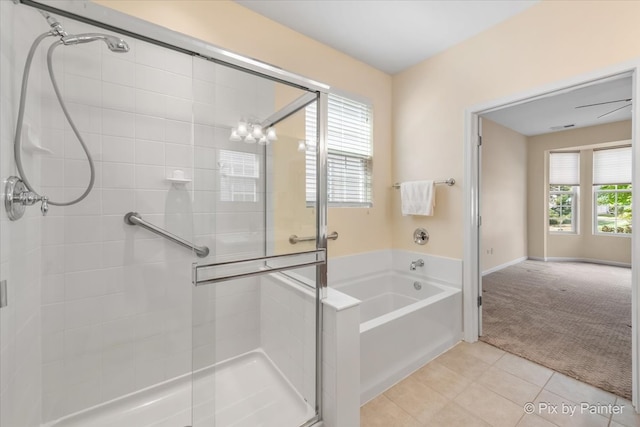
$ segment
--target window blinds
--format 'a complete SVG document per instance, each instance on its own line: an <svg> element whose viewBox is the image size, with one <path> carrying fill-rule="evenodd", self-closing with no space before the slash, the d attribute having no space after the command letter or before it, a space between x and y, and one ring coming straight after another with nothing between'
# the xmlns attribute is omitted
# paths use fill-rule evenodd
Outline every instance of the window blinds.
<svg viewBox="0 0 640 427"><path fill-rule="evenodd" d="M327 178L328 202L335 206L371 206L371 180L372 158L371 119L371 109L369 105L331 94L328 98L328 141ZM316 199L316 103L308 106L306 110L306 140L307 144L306 159L306 195L308 203L314 203Z"/></svg>
<svg viewBox="0 0 640 427"><path fill-rule="evenodd" d="M549 160L549 185L579 185L580 181L580 170L579 166L580 162L580 154L577 152L563 152L559 153L550 153Z"/></svg>
<svg viewBox="0 0 640 427"><path fill-rule="evenodd" d="M621 148L607 149L594 151L593 156L593 185L600 185L627 184L632 183L632 154L631 147L625 147Z"/></svg>

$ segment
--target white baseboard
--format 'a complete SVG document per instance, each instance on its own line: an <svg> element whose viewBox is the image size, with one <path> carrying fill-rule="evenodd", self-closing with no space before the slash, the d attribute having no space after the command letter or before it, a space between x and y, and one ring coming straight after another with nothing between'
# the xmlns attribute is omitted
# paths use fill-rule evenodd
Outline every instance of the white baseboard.
<svg viewBox="0 0 640 427"><path fill-rule="evenodd" d="M482 276L498 271L505 268L516 264L528 259L528 257L524 256L499 265L486 270L482 272Z"/></svg>
<svg viewBox="0 0 640 427"><path fill-rule="evenodd" d="M626 263L614 261L594 259L587 258L571 257L544 257L546 258L538 257L529 257L529 259L533 260L549 262L581 262L598 264L607 265L631 268L631 263Z"/></svg>

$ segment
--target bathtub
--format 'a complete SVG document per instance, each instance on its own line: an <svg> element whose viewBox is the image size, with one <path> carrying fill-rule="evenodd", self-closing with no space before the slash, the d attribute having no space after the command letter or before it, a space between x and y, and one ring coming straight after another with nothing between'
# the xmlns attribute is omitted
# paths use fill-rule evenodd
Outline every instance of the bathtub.
<svg viewBox="0 0 640 427"><path fill-rule="evenodd" d="M360 403L364 404L460 341L462 326L462 302L460 289L435 282L415 275L391 271L386 273L373 275L333 286L337 290L360 300Z"/></svg>

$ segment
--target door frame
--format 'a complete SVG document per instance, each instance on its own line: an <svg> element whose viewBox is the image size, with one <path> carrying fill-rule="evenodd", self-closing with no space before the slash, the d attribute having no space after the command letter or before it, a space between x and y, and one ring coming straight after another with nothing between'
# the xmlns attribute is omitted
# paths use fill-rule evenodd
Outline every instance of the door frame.
<svg viewBox="0 0 640 427"><path fill-rule="evenodd" d="M632 96L635 101L640 103L640 82L638 81L640 68L640 58L572 77L509 95L503 98L470 106L464 110L464 212L463 295L463 339L468 342L474 342L478 340L481 323L481 312L477 303L481 284L480 247L479 229L481 220L479 208L480 204L479 161L480 152L478 141L480 115L493 111L514 106L537 99L548 97L596 83L600 80L626 73L631 73L633 82ZM640 296L638 283L640 263L640 239L637 233L632 233L632 402L637 411L639 405L640 367L640 353L638 348L640 340L639 316ZM632 114L632 148L633 158L632 177L634 184L640 175L640 146L637 142L637 137L640 133L640 109L634 107ZM634 215L632 222L633 229L640 230L640 215ZM634 211L640 208L638 203L635 199L632 206Z"/></svg>

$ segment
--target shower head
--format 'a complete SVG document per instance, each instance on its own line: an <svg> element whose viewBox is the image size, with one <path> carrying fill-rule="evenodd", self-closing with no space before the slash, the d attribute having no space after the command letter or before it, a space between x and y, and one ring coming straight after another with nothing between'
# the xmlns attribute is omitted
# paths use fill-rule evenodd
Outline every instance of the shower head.
<svg viewBox="0 0 640 427"><path fill-rule="evenodd" d="M69 35L61 39L64 45L72 45L92 42L98 40L103 40L111 51L124 53L129 51L129 45L123 40L117 37L105 34L95 33L87 33L85 34Z"/></svg>

